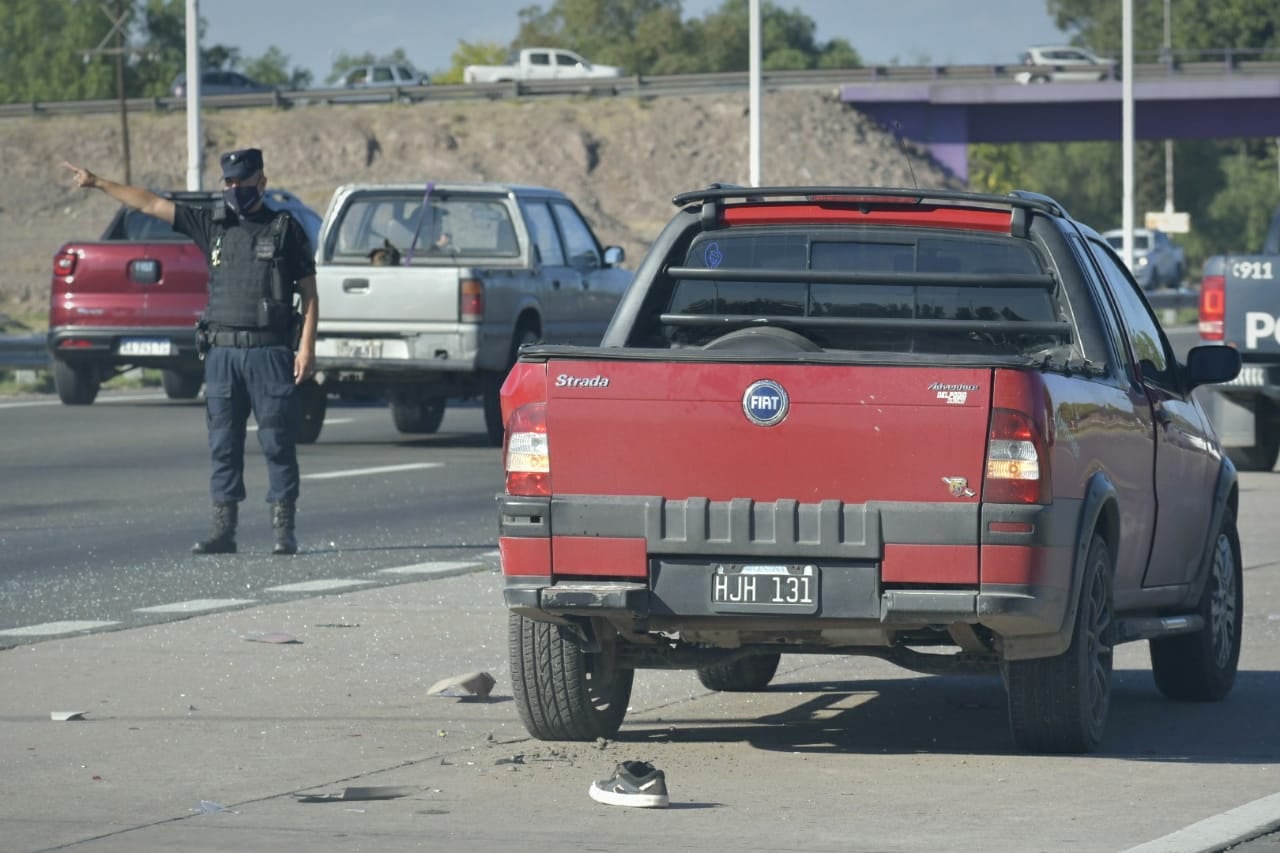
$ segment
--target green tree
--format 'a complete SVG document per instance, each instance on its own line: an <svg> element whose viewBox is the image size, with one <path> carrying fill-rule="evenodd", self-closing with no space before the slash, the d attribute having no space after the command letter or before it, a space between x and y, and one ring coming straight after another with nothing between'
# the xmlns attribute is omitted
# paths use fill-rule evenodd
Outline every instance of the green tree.
<svg viewBox="0 0 1280 853"><path fill-rule="evenodd" d="M96 3L67 0L0 0L0 64L0 100L5 103L104 98L115 95L115 64L100 56L93 57L88 53L101 44L111 30L111 23Z"/></svg>
<svg viewBox="0 0 1280 853"><path fill-rule="evenodd" d="M1171 40L1174 50L1220 51L1227 48L1259 49L1276 47L1280 31L1280 21L1274 0L1174 0L1170 5ZM1098 51L1118 55L1122 49L1122 5L1114 0L1047 0L1047 9L1062 31L1076 33L1075 41L1089 46ZM1135 59L1154 60L1163 41L1163 3L1159 0L1134 0L1134 43ZM1211 53L1197 58L1214 58Z"/></svg>
<svg viewBox="0 0 1280 853"><path fill-rule="evenodd" d="M998 194L1006 194L1015 189L1027 188L1027 180L1021 165L1018 147L1011 145L1000 145L979 143L968 146L968 165L969 185L974 191Z"/></svg>
<svg viewBox="0 0 1280 853"><path fill-rule="evenodd" d="M463 82L463 72L467 65L493 65L505 63L508 58L509 50L505 45L489 42L471 43L461 39L451 57L449 70L432 74L432 82L446 84L458 84Z"/></svg>
<svg viewBox="0 0 1280 853"><path fill-rule="evenodd" d="M311 86L312 76L310 71L297 67L289 70L289 57L277 46L271 45L262 56L251 59L244 63L243 68L244 73L251 78L260 82L282 88L303 89Z"/></svg>
<svg viewBox="0 0 1280 853"><path fill-rule="evenodd" d="M699 19L683 20L680 0L556 0L547 9L534 5L520 11L520 26L512 47L548 46L570 48L592 61L616 65L628 73L651 74L746 71L749 63L748 0L724 0L720 7ZM816 24L799 10L787 11L767 0L761 2L761 48L763 68L772 70L789 69L857 67L862 64L857 52L844 38L821 44L816 39Z"/></svg>
<svg viewBox="0 0 1280 853"><path fill-rule="evenodd" d="M1190 269L1195 270L1208 254L1258 249L1277 199L1276 150L1273 140L1177 140L1173 146L1175 208L1190 213L1192 232L1174 237L1186 250ZM1077 217L1101 229L1118 226L1122 220L1122 145L1117 142L1055 143L970 147L970 184L976 189L1006 191L1014 185L1052 195ZM1225 49L1275 48L1280 37L1280 19L1273 0L1175 0L1170 4L1172 47L1184 61L1220 59ZM1113 56L1121 52L1121 5L1113 0L1046 0L1047 8L1072 41ZM1165 194L1164 144L1158 141L1138 141L1134 152L1135 220L1140 227L1144 211L1163 209ZM1163 3L1159 0L1134 0L1134 41L1137 61L1154 61L1163 42Z"/></svg>

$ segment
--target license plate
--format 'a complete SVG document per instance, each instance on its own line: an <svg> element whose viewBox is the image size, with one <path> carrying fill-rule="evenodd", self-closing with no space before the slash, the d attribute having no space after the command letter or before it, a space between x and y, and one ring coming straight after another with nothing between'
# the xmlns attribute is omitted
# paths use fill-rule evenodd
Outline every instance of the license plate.
<svg viewBox="0 0 1280 853"><path fill-rule="evenodd" d="M711 578L711 601L714 610L736 612L752 612L817 613L819 598L819 571L816 565L718 565Z"/></svg>
<svg viewBox="0 0 1280 853"><path fill-rule="evenodd" d="M120 341L117 351L120 356L152 356L167 357L172 355L172 342L167 339L151 339L125 338Z"/></svg>
<svg viewBox="0 0 1280 853"><path fill-rule="evenodd" d="M339 339L335 341L335 354L339 357L358 359L378 359L382 357L383 351L383 340Z"/></svg>

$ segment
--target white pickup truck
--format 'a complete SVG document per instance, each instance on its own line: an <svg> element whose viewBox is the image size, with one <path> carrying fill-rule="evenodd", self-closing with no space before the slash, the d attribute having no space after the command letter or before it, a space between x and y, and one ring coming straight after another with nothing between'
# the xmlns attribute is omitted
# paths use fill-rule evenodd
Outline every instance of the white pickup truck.
<svg viewBox="0 0 1280 853"><path fill-rule="evenodd" d="M327 397L388 400L396 428L404 434L431 434L439 428L448 400L482 398L489 442L498 447L504 438L498 391L522 344L538 342L598 345L633 274L619 266L625 256L621 246L602 247L585 218L563 192L540 187L490 183L343 185L335 191L325 215L316 252L317 284L321 308L316 347L318 392L304 395L303 440L315 441L323 423Z"/></svg>
<svg viewBox="0 0 1280 853"><path fill-rule="evenodd" d="M531 80L546 80L592 78L611 78L621 76L621 69L613 66L592 64L572 51L556 48L525 48L509 57L508 64L495 66L469 65L464 68L464 82L469 84L480 83L494 83Z"/></svg>

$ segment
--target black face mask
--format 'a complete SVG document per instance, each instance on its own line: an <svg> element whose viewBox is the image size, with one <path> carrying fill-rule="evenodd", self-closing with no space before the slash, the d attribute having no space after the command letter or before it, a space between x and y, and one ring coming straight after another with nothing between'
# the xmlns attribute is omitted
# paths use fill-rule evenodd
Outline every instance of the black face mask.
<svg viewBox="0 0 1280 853"><path fill-rule="evenodd" d="M238 216L242 216L258 204L263 197L257 185L242 185L238 186L225 188L223 194L225 204Z"/></svg>

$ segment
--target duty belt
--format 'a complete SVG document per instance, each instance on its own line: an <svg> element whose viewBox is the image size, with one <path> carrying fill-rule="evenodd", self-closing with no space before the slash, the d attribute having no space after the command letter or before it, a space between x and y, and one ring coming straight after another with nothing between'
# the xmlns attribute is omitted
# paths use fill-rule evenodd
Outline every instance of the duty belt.
<svg viewBox="0 0 1280 853"><path fill-rule="evenodd" d="M248 330L223 330L209 332L211 345L243 348L269 346L283 346L288 344L281 335L269 330L264 331Z"/></svg>

